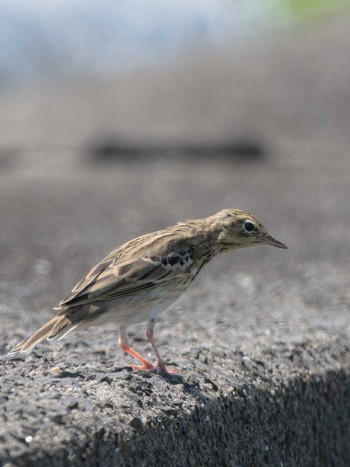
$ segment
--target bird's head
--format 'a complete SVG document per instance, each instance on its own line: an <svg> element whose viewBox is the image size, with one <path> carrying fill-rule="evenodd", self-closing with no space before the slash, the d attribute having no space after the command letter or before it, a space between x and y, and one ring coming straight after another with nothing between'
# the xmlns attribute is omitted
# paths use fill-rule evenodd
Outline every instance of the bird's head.
<svg viewBox="0 0 350 467"><path fill-rule="evenodd" d="M236 209L224 209L213 216L215 220L218 235L217 239L221 250L225 250L246 247L258 244L264 244L274 246L279 248L288 249L285 245L272 237L262 223L250 214L246 212Z"/></svg>

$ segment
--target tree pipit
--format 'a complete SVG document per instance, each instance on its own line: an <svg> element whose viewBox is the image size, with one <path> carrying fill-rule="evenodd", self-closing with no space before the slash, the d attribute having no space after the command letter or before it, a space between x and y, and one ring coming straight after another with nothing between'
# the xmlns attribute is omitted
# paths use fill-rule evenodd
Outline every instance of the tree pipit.
<svg viewBox="0 0 350 467"><path fill-rule="evenodd" d="M120 326L119 347L140 361L142 365L131 365L134 370L153 370L166 373L167 369L159 353L153 337L154 325L159 314L181 296L198 274L202 267L218 253L260 244L264 244L286 249L284 244L274 239L257 219L248 213L235 209L225 209L205 219L188 220L162 230L141 236L130 241L113 251L90 271L73 289L70 295L57 306L58 314L28 338L13 348L8 354L30 351L38 343L43 340L61 339L73 330L112 322ZM127 325L148 321L146 334L155 354L157 361L156 367L129 346L127 332Z"/></svg>

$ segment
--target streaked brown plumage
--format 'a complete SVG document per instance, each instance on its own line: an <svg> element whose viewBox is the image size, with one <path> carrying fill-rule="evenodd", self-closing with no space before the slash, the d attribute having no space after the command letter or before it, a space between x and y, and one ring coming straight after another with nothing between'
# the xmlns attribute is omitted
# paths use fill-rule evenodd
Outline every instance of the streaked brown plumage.
<svg viewBox="0 0 350 467"><path fill-rule="evenodd" d="M112 322L120 325L120 335L119 344L122 349L137 358L142 364L141 366L132 365L134 369L156 370L162 372L167 372L153 339L153 330L158 314L176 300L185 291L204 265L215 255L222 252L259 244L266 244L282 248L287 247L271 237L263 225L249 213L235 209L225 209L207 218L194 220L188 220L162 230L144 235L130 241L113 251L90 271L73 289L70 295L57 306L58 314L27 339L13 348L9 354L29 351L38 343L45 339L50 340L63 337L74 329ZM147 336L157 357L157 368L129 346L126 330L127 325L138 323L148 321Z"/></svg>

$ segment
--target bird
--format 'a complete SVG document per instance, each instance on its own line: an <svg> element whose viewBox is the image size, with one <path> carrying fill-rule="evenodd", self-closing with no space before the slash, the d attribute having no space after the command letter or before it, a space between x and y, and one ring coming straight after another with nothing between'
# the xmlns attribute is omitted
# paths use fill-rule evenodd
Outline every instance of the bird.
<svg viewBox="0 0 350 467"><path fill-rule="evenodd" d="M130 365L133 370L145 370L161 373L169 373L154 341L154 327L159 314L177 300L190 285L203 267L217 254L241 248L262 244L287 249L285 245L271 236L261 222L252 215L242 210L229 208L221 210L215 214L205 218L187 220L161 230L140 236L129 241L113 251L88 272L86 276L76 284L69 295L54 308L58 313L29 337L10 350L9 355L31 351L40 341L47 340L61 339L74 330L94 326L114 323L120 327L119 340L119 347L141 363L137 365ZM146 335L155 355L157 361L155 365L141 355L130 346L126 326L147 321Z"/></svg>

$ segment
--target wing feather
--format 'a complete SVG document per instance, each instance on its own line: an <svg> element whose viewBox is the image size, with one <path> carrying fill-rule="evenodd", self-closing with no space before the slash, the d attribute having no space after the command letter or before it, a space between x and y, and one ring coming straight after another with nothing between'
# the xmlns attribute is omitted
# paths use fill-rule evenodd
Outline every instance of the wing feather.
<svg viewBox="0 0 350 467"><path fill-rule="evenodd" d="M111 264L117 260L120 255L119 253L119 249L114 250L101 261L93 268L92 268L87 275L76 284L69 295L63 300L59 304L59 305L53 309L60 309L73 302L75 298L79 297L81 293L89 287L106 269L110 267Z"/></svg>
<svg viewBox="0 0 350 467"><path fill-rule="evenodd" d="M71 293L65 300L61 301L58 308L63 309L90 303L130 296L139 292L149 290L167 281L172 280L175 276L187 272L193 264L192 249L189 245L184 245L183 239L176 245L172 240L170 248L162 248L160 252L158 247L152 254L134 249L125 249L125 245L112 252L92 269L73 289Z"/></svg>

